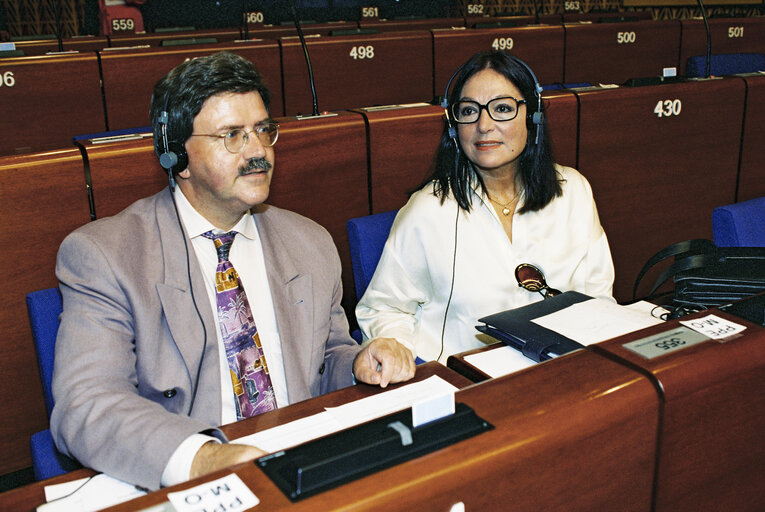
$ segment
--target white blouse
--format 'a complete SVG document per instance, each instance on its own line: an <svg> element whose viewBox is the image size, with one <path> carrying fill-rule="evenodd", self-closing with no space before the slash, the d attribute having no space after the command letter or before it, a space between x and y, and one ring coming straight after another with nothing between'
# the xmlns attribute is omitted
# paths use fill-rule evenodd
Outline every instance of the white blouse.
<svg viewBox="0 0 765 512"><path fill-rule="evenodd" d="M575 290L591 296L612 299L614 270L607 238L601 226L590 186L586 179L575 169L555 165L562 179L562 196L556 197L540 211L514 214L511 243L486 196L474 190L471 212L465 213L450 194L442 205L430 186L416 192L397 215L374 276L356 309L357 319L366 340L381 337L394 337L422 359L445 361L449 355L480 347L497 341L475 330L479 318L498 312L542 300L541 294L523 289L517 283L514 272L519 263L531 263L543 271L548 286L563 291Z"/></svg>

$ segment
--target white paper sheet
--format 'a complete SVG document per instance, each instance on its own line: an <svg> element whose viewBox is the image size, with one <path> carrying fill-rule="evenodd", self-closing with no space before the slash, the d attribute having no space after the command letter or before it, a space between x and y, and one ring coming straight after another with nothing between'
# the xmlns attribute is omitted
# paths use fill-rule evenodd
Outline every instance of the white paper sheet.
<svg viewBox="0 0 765 512"><path fill-rule="evenodd" d="M450 392L456 392L457 388L436 375L427 379L384 392L337 407L327 409L323 412L231 441L254 446L271 453L286 449L335 432L410 407L414 404Z"/></svg>
<svg viewBox="0 0 765 512"><path fill-rule="evenodd" d="M104 474L98 474L91 478L86 478L60 484L45 486L46 503L37 508L38 512L65 512L73 511L84 512L97 511L147 494L133 485Z"/></svg>
<svg viewBox="0 0 765 512"><path fill-rule="evenodd" d="M653 317L650 312L644 313L645 306L625 307L604 299L590 299L573 305L545 316L531 320L535 323L585 345L600 342L647 327L663 323L661 319Z"/></svg>

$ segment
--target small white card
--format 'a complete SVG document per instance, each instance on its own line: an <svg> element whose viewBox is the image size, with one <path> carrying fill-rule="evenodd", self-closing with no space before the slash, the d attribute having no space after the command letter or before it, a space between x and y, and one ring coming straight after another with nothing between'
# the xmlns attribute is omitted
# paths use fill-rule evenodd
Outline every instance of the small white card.
<svg viewBox="0 0 765 512"><path fill-rule="evenodd" d="M217 510L230 512L247 510L259 504L259 500L255 495L242 481L237 474L233 473L224 477L183 491L168 493L168 499L177 512L198 512L204 510Z"/></svg>
<svg viewBox="0 0 765 512"><path fill-rule="evenodd" d="M691 320L682 321L678 322L712 339L723 339L739 333L746 329L745 326L729 321L713 314L710 314L703 317Z"/></svg>
<svg viewBox="0 0 765 512"><path fill-rule="evenodd" d="M425 400L412 405L412 426L416 428L422 425L441 418L455 413L455 406L454 391L437 396Z"/></svg>

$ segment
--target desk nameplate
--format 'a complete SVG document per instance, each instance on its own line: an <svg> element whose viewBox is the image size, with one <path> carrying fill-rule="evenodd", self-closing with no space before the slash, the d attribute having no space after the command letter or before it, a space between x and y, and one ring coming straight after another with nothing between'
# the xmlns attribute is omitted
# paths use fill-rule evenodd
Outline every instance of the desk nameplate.
<svg viewBox="0 0 765 512"><path fill-rule="evenodd" d="M686 327L682 326L674 329L633 341L622 345L623 347L648 359L653 359L660 356L678 351L691 346L710 340L710 338Z"/></svg>

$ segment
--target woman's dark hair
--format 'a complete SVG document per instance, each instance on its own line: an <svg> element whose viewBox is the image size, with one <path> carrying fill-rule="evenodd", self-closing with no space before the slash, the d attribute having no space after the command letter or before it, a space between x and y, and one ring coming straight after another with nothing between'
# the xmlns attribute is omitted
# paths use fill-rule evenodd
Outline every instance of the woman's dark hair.
<svg viewBox="0 0 765 512"><path fill-rule="evenodd" d="M519 157L519 175L515 178L523 193L524 202L518 213L540 210L563 191L554 165L543 115L539 125L539 141L535 143L537 126L532 122L532 114L538 111L544 113L544 105L536 91L537 83L530 70L517 58L503 52L496 51L475 54L461 67L453 80L454 84L450 91L446 91L448 103L447 109L459 100L464 85L474 74L485 69L492 69L512 82L520 91L526 102L526 122L528 133L526 146ZM416 189L421 189L435 181L435 193L443 203L450 190L461 208L466 211L471 210L471 183L476 178L481 189L486 192L484 181L459 146L459 141L450 137L447 123L444 128L435 161L434 172Z"/></svg>
<svg viewBox="0 0 765 512"><path fill-rule="evenodd" d="M270 102L270 94L262 77L256 70L251 62L236 54L229 52L219 52L212 55L187 60L173 69L155 85L150 106L150 116L154 137L155 152L159 155L162 151L160 126L158 121L160 113L164 110L168 112L168 121L166 129L169 142L183 145L192 134L194 118L198 115L207 99L215 95L225 93L243 93L258 91L267 110Z"/></svg>

